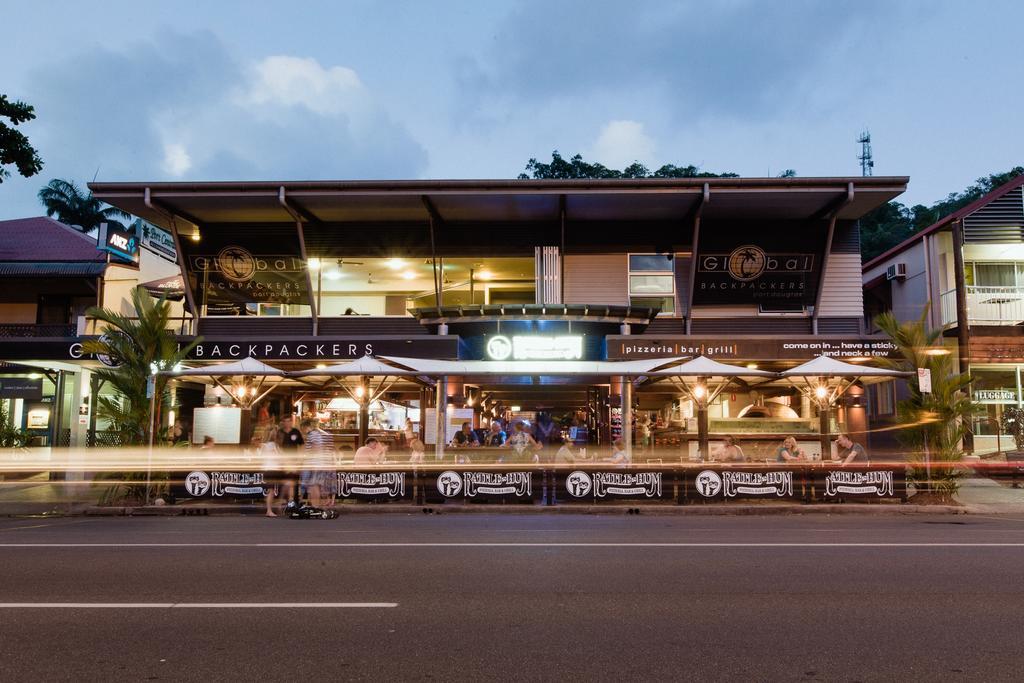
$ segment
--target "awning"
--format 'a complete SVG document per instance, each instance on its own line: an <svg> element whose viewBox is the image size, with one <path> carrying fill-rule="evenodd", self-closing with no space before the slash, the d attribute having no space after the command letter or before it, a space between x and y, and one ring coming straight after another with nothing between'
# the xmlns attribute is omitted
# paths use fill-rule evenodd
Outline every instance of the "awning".
<svg viewBox="0 0 1024 683"><path fill-rule="evenodd" d="M248 357L242 360L214 365L202 366L179 370L170 370L161 372L161 374L176 376L273 376L281 377L286 376L286 372L268 365L252 357Z"/></svg>
<svg viewBox="0 0 1024 683"><path fill-rule="evenodd" d="M791 369L779 373L781 377L787 378L792 377L878 377L892 379L892 378L909 376L914 373L849 363L826 356L819 356L811 360Z"/></svg>
<svg viewBox="0 0 1024 683"><path fill-rule="evenodd" d="M756 377L773 378L778 377L777 373L739 366L730 365L716 361L705 356L701 356L680 365L647 373L644 373L651 377L682 376L713 377Z"/></svg>
<svg viewBox="0 0 1024 683"><path fill-rule="evenodd" d="M413 376L420 374L413 370L390 365L370 356L364 356L356 360L314 369L293 372L289 375L296 377L325 376Z"/></svg>
<svg viewBox="0 0 1024 683"><path fill-rule="evenodd" d="M650 374L653 369L676 365L683 362L684 358L625 361L561 361L549 360L527 361L480 361L476 360L456 361L395 357L382 357L388 361L413 370L413 374L430 376L501 375L583 375L634 376Z"/></svg>
<svg viewBox="0 0 1024 683"><path fill-rule="evenodd" d="M151 295L157 298L163 297L167 300L174 301L181 301L184 297L184 287L182 278L179 274L167 277L158 279L143 283L140 286L147 290Z"/></svg>
<svg viewBox="0 0 1024 683"><path fill-rule="evenodd" d="M0 276L5 277L96 277L104 274L107 264L103 262L0 262Z"/></svg>

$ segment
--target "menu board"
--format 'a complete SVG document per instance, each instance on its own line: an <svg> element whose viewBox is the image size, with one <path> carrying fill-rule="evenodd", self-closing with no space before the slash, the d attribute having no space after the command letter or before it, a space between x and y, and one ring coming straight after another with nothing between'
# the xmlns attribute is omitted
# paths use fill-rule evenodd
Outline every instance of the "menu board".
<svg viewBox="0 0 1024 683"><path fill-rule="evenodd" d="M205 408L194 408L192 439L194 444L202 444L206 436L213 437L215 444L239 444L241 440L242 408L217 406Z"/></svg>

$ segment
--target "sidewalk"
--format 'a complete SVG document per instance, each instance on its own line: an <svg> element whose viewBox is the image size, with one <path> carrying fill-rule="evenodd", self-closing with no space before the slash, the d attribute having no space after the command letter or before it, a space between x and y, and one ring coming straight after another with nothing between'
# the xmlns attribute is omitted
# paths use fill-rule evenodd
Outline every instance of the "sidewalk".
<svg viewBox="0 0 1024 683"><path fill-rule="evenodd" d="M965 507L967 512L972 513L997 514L1024 514L1024 488L1017 489L1011 488L1009 480L995 480L985 477L962 478L957 498Z"/></svg>

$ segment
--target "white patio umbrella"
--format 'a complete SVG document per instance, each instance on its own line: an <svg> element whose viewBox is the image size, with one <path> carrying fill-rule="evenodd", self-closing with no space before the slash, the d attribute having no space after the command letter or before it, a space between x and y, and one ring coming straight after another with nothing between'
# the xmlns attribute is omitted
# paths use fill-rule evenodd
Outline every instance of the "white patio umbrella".
<svg viewBox="0 0 1024 683"><path fill-rule="evenodd" d="M830 414L837 401L858 381L864 384L875 383L912 375L913 373L878 367L848 363L828 356L820 356L795 367L778 374L819 405L819 435L822 459L831 447L829 440L830 424Z"/></svg>
<svg viewBox="0 0 1024 683"><path fill-rule="evenodd" d="M726 364L704 356L700 356L689 361L670 367L646 373L647 378L666 378L697 404L698 447L702 458L707 458L709 443L708 405L716 398L733 382L738 379L762 378L766 380L777 378L777 373L762 370ZM717 377L718 381L716 386L709 386Z"/></svg>

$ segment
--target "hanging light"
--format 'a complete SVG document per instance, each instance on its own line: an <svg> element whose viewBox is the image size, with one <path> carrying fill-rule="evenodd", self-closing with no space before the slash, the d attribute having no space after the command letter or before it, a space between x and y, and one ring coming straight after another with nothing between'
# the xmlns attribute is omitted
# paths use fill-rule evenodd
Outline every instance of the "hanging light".
<svg viewBox="0 0 1024 683"><path fill-rule="evenodd" d="M707 388L702 384L697 384L692 391L693 395L696 399L701 400L705 398L707 394Z"/></svg>
<svg viewBox="0 0 1024 683"><path fill-rule="evenodd" d="M235 392L236 396L240 399L244 398L247 392L247 388L241 385L235 388Z"/></svg>
<svg viewBox="0 0 1024 683"><path fill-rule="evenodd" d="M361 385L360 385L356 387L355 391L355 395L359 398L363 398L365 394L365 387Z"/></svg>
<svg viewBox="0 0 1024 683"><path fill-rule="evenodd" d="M816 398L820 400L825 400L829 394L828 389L825 385L821 384L816 387L814 391Z"/></svg>

